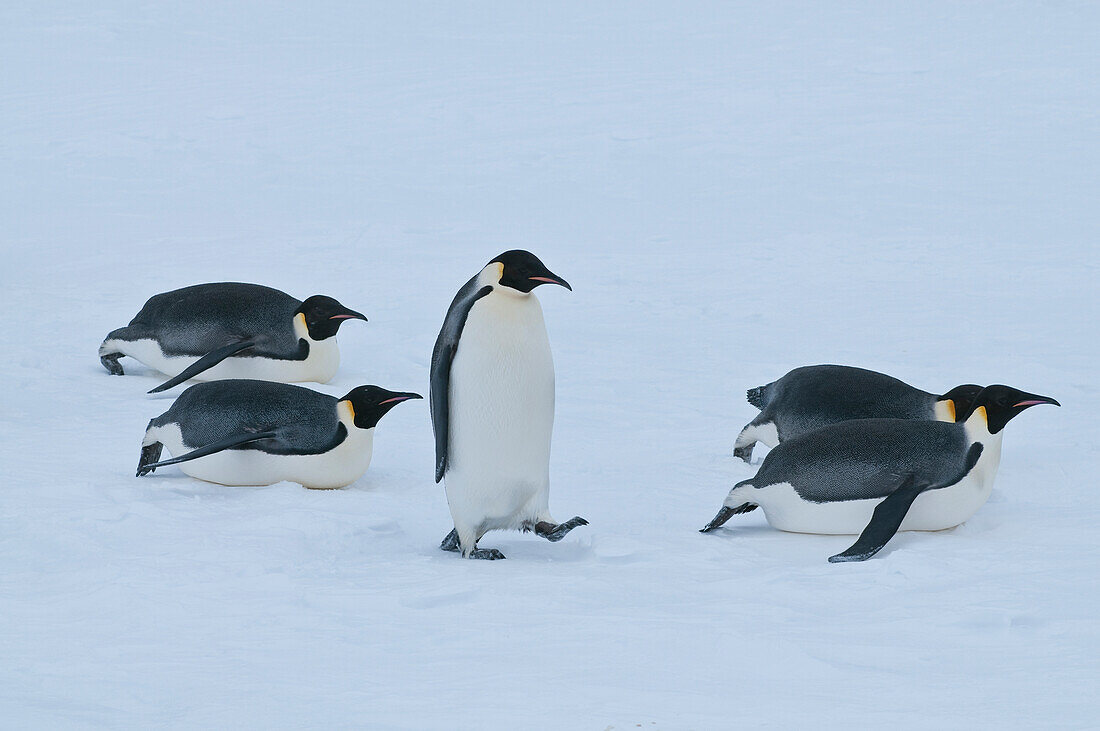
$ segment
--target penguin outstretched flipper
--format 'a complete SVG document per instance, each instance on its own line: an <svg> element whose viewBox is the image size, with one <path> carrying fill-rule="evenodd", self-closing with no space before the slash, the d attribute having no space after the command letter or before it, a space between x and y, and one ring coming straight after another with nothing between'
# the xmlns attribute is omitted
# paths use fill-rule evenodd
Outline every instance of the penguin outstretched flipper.
<svg viewBox="0 0 1100 731"><path fill-rule="evenodd" d="M140 464L136 476L140 477L151 472L160 467L171 465L196 459L252 442L277 437L278 431L266 431L268 432L239 434L233 435L198 448L177 457L149 464ZM143 448L143 458L145 453Z"/></svg>
<svg viewBox="0 0 1100 731"><path fill-rule="evenodd" d="M227 358L254 346L257 341L252 338L231 343L207 353L177 375L146 393L150 394L162 392L188 380L200 373L211 368Z"/></svg>
<svg viewBox="0 0 1100 731"><path fill-rule="evenodd" d="M984 449L980 442L971 445L966 455L963 471L958 478L944 483L937 484L927 483L919 484L915 475L910 474L894 492L889 495L877 506L869 523L855 543L847 550L828 559L831 563L867 560L876 554L896 533L915 499L922 493L928 490L951 486L963 478L977 463Z"/></svg>
<svg viewBox="0 0 1100 731"><path fill-rule="evenodd" d="M910 474L894 492L889 495L875 508L872 518L855 543L845 551L830 557L828 561L832 563L855 561L864 561L875 555L896 534L913 502L922 492L939 486L916 482L916 475Z"/></svg>

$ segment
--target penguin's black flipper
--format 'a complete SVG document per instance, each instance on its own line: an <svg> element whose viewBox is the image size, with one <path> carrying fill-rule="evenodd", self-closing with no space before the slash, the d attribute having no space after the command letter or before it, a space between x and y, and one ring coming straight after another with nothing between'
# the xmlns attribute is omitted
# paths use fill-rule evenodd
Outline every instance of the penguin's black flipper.
<svg viewBox="0 0 1100 731"><path fill-rule="evenodd" d="M436 469L434 478L437 483L442 479L447 469L448 462L450 370L469 311L478 300L493 291L492 286L477 287L476 275L459 290L451 304L433 349L430 372L431 385L430 396L430 406L435 442Z"/></svg>
<svg viewBox="0 0 1100 731"><path fill-rule="evenodd" d="M268 432L240 434L231 436L196 449L185 454L155 463L139 465L137 476L139 477L149 473L160 467L192 460L255 441L276 437L277 431L266 431Z"/></svg>
<svg viewBox="0 0 1100 731"><path fill-rule="evenodd" d="M915 475L910 474L895 491L883 499L875 509L872 518L855 543L845 551L830 557L829 562L865 561L875 555L897 532L913 502L921 493L934 486L916 481Z"/></svg>
<svg viewBox="0 0 1100 731"><path fill-rule="evenodd" d="M214 366L223 360L256 344L254 338L235 342L216 349L203 356L179 374L147 392L151 394L167 390Z"/></svg>

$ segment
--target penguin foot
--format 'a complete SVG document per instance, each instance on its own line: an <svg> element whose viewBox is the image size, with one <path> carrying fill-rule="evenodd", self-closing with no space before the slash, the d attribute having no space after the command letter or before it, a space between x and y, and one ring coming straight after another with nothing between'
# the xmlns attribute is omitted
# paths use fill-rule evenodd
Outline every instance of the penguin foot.
<svg viewBox="0 0 1100 731"><path fill-rule="evenodd" d="M123 367L119 364L119 358L122 357L123 353L113 353L105 355L101 355L100 358L102 364L106 369L110 375L117 375L119 376L124 375Z"/></svg>
<svg viewBox="0 0 1100 731"><path fill-rule="evenodd" d="M747 445L736 447L733 452L733 456L736 458L740 458L747 463L751 463L751 459L755 444L755 442Z"/></svg>
<svg viewBox="0 0 1100 731"><path fill-rule="evenodd" d="M457 532L457 530L453 529L445 536L440 545L441 550L452 552L458 552L460 549L460 544Z"/></svg>
<svg viewBox="0 0 1100 731"><path fill-rule="evenodd" d="M723 506L712 520L698 532L706 533L719 527L726 523L733 515L750 512L756 509L758 506L751 503L745 503L735 508Z"/></svg>
<svg viewBox="0 0 1100 731"><path fill-rule="evenodd" d="M467 557L471 559L496 560L500 560L506 558L502 552L495 548L489 549L478 549L480 548L472 550Z"/></svg>
<svg viewBox="0 0 1100 731"><path fill-rule="evenodd" d="M137 478L153 472L157 469L153 465L160 460L163 444L158 442L142 447L136 474Z"/></svg>
<svg viewBox="0 0 1100 731"><path fill-rule="evenodd" d="M552 542L557 542L561 540L573 529L582 525L588 525L588 521L576 515L575 517L563 523L556 525L543 521L536 524L535 529L536 534L541 536Z"/></svg>

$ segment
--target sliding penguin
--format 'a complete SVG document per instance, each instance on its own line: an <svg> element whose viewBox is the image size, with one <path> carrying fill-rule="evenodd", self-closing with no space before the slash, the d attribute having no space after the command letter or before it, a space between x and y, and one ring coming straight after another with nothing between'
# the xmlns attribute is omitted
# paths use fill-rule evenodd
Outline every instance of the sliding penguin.
<svg viewBox="0 0 1100 731"><path fill-rule="evenodd" d="M959 386L940 396L923 391L885 374L850 366L817 365L796 368L775 382L748 390L747 400L762 412L743 428L735 443L734 455L749 463L756 441L772 447L781 442L827 425L854 419L881 418L915 419L954 422L957 414L965 414L981 387L970 384Z"/></svg>
<svg viewBox="0 0 1100 731"><path fill-rule="evenodd" d="M867 560L882 548L898 530L943 530L967 520L988 499L999 462L1003 427L1015 416L1035 404L1060 404L1052 398L1030 394L1000 384L984 388L974 399L972 410L956 423L893 419L866 419L832 424L783 442L769 452L755 476L734 486L717 515L701 532L708 532L724 524L733 515L763 507L768 522L777 529L795 532L838 534L860 533L860 537L849 549L828 559L832 562Z"/></svg>
<svg viewBox="0 0 1100 731"><path fill-rule="evenodd" d="M192 477L226 485L266 485L282 481L296 482L308 488L329 489L346 486L362 476L371 462L374 428L383 415L400 402L423 397L414 393L393 392L374 386L359 386L340 399L302 387L258 380L232 379L194 385L183 392L166 412L150 421L144 438L137 473L139 477L167 465L180 464L183 471ZM163 446L174 456L159 462Z"/></svg>
<svg viewBox="0 0 1100 731"><path fill-rule="evenodd" d="M123 375L118 359L125 355L174 377L149 392L161 392L189 379L212 380L231 378L248 378L287 382L313 381L325 383L334 376L340 362L335 336L341 324L348 319L366 320L365 315L346 308L330 296L315 295L302 302L281 291L264 286L244 283L213 283L190 286L151 297L127 327L110 332L99 349L101 362L111 375Z"/></svg>
<svg viewBox="0 0 1100 731"><path fill-rule="evenodd" d="M546 283L572 288L529 252L513 249L495 258L459 290L449 309L433 350L431 366L431 409L436 448L436 483L445 477L445 489L455 528L440 544L445 551L460 551L466 558L501 559L505 556L497 549L478 549L477 542L488 530L500 529L532 530L551 541L558 541L576 526L588 524L579 516L559 525L551 516L548 507L550 447L555 405L554 367L541 307L531 290Z"/></svg>

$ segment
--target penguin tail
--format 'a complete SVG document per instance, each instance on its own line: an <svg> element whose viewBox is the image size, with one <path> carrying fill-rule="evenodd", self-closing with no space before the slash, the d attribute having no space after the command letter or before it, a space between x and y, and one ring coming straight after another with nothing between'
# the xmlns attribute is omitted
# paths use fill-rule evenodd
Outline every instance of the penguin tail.
<svg viewBox="0 0 1100 731"><path fill-rule="evenodd" d="M770 401L772 388L775 385L774 382L766 385L748 389L746 396L748 402L755 407L761 410L765 409Z"/></svg>

